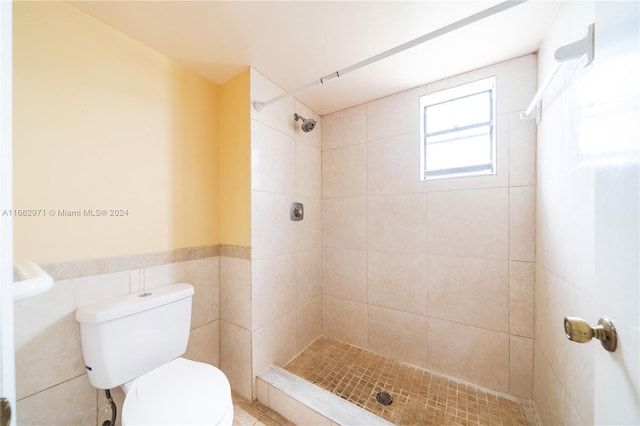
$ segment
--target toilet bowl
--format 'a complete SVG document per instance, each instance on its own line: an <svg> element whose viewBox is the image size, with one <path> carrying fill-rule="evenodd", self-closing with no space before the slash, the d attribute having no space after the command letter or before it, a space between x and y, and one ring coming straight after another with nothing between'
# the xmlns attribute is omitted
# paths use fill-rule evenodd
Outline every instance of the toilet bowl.
<svg viewBox="0 0 640 426"><path fill-rule="evenodd" d="M212 365L180 358L186 351L190 331L192 298L194 291L190 284L181 283L156 288L145 292L123 296L79 308L76 313L76 319L80 324L81 340L84 361L90 383L98 389L111 389L121 385L126 395L121 412L122 425L232 425L234 413L229 382L223 373Z"/></svg>
<svg viewBox="0 0 640 426"><path fill-rule="evenodd" d="M121 420L123 426L153 425L232 425L234 412L229 382L223 373L214 366L181 358L178 358L122 386L126 394L122 410Z"/></svg>

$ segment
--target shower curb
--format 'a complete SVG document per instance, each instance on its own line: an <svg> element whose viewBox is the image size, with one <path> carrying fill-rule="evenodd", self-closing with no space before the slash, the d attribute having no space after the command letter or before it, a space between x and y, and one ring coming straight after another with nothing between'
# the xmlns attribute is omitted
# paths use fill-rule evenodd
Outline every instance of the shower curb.
<svg viewBox="0 0 640 426"><path fill-rule="evenodd" d="M368 411L353 404L279 367L273 365L257 375L258 400L263 404L279 413L290 420L298 424L309 423L302 420L308 416L319 416L314 424L341 425L352 425L389 426L393 424ZM302 413L300 409L305 409L295 403L301 404L314 412L312 413ZM282 394L290 398L294 402L284 400Z"/></svg>

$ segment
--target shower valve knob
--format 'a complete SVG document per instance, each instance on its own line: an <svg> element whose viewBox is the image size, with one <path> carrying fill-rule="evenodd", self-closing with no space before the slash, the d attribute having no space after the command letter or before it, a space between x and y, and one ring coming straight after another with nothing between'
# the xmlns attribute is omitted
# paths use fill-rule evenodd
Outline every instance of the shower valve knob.
<svg viewBox="0 0 640 426"><path fill-rule="evenodd" d="M304 216L304 209L303 204L298 202L293 202L295 203L291 203L290 210L290 220L295 221L299 221L303 220Z"/></svg>
<svg viewBox="0 0 640 426"><path fill-rule="evenodd" d="M575 342L582 343L589 342L594 337L600 340L602 345L607 351L614 352L617 346L617 333L614 325L607 317L599 318L598 323L595 327L591 327L585 320L577 317L565 317L564 322L564 328L568 339Z"/></svg>

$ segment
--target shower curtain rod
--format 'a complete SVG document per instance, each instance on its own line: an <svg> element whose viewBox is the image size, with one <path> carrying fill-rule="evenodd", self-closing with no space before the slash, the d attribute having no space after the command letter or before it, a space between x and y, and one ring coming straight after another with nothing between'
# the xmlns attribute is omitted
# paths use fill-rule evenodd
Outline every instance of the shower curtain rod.
<svg viewBox="0 0 640 426"><path fill-rule="evenodd" d="M264 102L254 100L253 105L256 111L260 111L266 106L278 101L295 95L317 85L323 84L329 80L340 77L346 74L396 54L463 27L526 2L528 0L511 0L503 2L450 24L444 26L436 30L392 48L342 69L324 76L299 88L276 97Z"/></svg>
<svg viewBox="0 0 640 426"><path fill-rule="evenodd" d="M586 61L582 64L583 68L588 66L593 60L594 56L595 23L588 25L587 34L584 38L559 48L554 52L554 57L557 62L552 70L540 86L529 105L527 109L520 114L520 119L530 119L535 118L538 125L541 119L539 104L543 94L565 61L575 59L579 59L586 55Z"/></svg>

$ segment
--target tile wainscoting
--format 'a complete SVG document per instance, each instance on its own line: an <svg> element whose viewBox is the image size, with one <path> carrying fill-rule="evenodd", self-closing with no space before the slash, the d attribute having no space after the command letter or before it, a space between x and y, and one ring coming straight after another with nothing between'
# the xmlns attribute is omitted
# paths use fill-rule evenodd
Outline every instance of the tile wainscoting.
<svg viewBox="0 0 640 426"><path fill-rule="evenodd" d="M52 290L39 296L16 302L15 309L17 412L19 423L23 425L38 425L101 424L110 414L104 411L105 403L104 393L91 386L85 373L81 348L79 325L75 319L75 311L80 306L119 296L178 282L187 282L194 286L190 340L185 357L217 366L221 365L220 336L220 301L221 263L249 260L251 256L251 249L242 247L217 245L189 248L182 248L170 251L45 264L41 265L55 280ZM112 395L121 409L124 395L120 389L115 389Z"/></svg>

